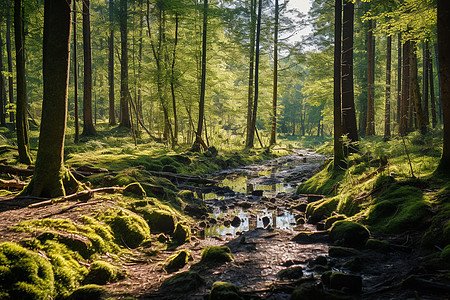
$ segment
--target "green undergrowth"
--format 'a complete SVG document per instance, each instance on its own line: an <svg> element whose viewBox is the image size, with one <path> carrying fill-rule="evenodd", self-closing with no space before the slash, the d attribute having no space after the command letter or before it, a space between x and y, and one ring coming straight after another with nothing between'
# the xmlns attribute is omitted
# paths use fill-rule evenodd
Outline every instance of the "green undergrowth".
<svg viewBox="0 0 450 300"><path fill-rule="evenodd" d="M333 170L333 162L327 162L321 171L309 180L299 186L297 192L303 194L322 194L326 197L307 206L306 214L310 221L315 222L328 219L326 223L327 229L338 219L358 222L366 225L372 233L393 234L399 234L413 230L420 231L425 233L422 243L424 247L431 248L436 245L442 249L450 243L450 206L448 181L436 177L434 173L439 161L442 149L442 144L439 132L433 132L424 136L415 132L404 138L404 143L400 137L384 143L380 138L365 139L360 144L359 152L349 155L345 162L348 168ZM410 167L407 152L411 161L412 171Z"/></svg>

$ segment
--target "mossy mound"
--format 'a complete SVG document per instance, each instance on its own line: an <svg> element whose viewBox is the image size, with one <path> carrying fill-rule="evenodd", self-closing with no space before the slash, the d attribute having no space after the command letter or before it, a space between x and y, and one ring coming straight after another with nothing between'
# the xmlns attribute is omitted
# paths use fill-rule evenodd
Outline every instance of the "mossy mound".
<svg viewBox="0 0 450 300"><path fill-rule="evenodd" d="M330 277L329 287L332 289L340 290L345 289L350 292L353 293L360 293L362 289L362 277L359 275L347 274L339 272L333 272Z"/></svg>
<svg viewBox="0 0 450 300"><path fill-rule="evenodd" d="M118 243L123 244L128 247L135 248L139 246L143 241L149 237L150 233L150 229L147 223L143 218L135 214L130 211L123 209L110 209L101 214L100 218L104 220L111 228Z"/></svg>
<svg viewBox="0 0 450 300"><path fill-rule="evenodd" d="M192 256L190 252L186 250L181 250L176 253L172 255L166 260L165 265L165 269L170 272L176 271L182 268L191 260L192 260Z"/></svg>
<svg viewBox="0 0 450 300"><path fill-rule="evenodd" d="M374 250L385 250L389 248L389 242L388 242L384 240L372 239L368 239L365 246L366 248Z"/></svg>
<svg viewBox="0 0 450 300"><path fill-rule="evenodd" d="M73 291L71 295L66 299L68 300L102 300L106 298L106 290L104 287L97 285L93 284L89 284L89 285L82 286Z"/></svg>
<svg viewBox="0 0 450 300"><path fill-rule="evenodd" d="M191 233L190 229L188 225L180 224L182 223L177 223L177 224L173 232L173 241L178 245L184 244L185 242L190 240Z"/></svg>
<svg viewBox="0 0 450 300"><path fill-rule="evenodd" d="M331 228L334 223L338 221L345 220L347 218L346 216L342 214L337 214L339 215L334 215L330 217L328 217L325 221L324 228L327 229Z"/></svg>
<svg viewBox="0 0 450 300"><path fill-rule="evenodd" d="M110 264L110 263L103 261L96 261L91 264L88 273L84 281L85 283L89 284L93 284L104 285L108 283L116 281L119 277L119 268Z"/></svg>
<svg viewBox="0 0 450 300"><path fill-rule="evenodd" d="M165 292L178 293L188 293L196 290L200 287L204 285L205 283L204 279L197 273L193 271L188 271L176 274L168 278L163 282L161 286L161 290Z"/></svg>
<svg viewBox="0 0 450 300"><path fill-rule="evenodd" d="M136 182L135 182L127 185L124 189L124 195L132 196L140 198L144 198L146 196L146 192L140 183Z"/></svg>
<svg viewBox="0 0 450 300"><path fill-rule="evenodd" d="M160 209L156 209L148 205L148 206L136 208L135 211L143 216L143 218L147 221L150 226L152 233L173 233L177 219L175 215L171 212L164 210Z"/></svg>
<svg viewBox="0 0 450 300"><path fill-rule="evenodd" d="M450 268L450 244L443 249L443 250L441 254L441 260L446 268Z"/></svg>
<svg viewBox="0 0 450 300"><path fill-rule="evenodd" d="M218 281L213 283L212 288L209 294L209 300L241 300L244 298L240 296L240 293L236 285L226 282L222 282Z"/></svg>
<svg viewBox="0 0 450 300"><path fill-rule="evenodd" d="M336 210L339 203L339 198L337 197L332 197L330 198L324 198L321 200L308 204L306 211L306 215L309 220L310 223L316 223L328 217L329 216Z"/></svg>
<svg viewBox="0 0 450 300"><path fill-rule="evenodd" d="M229 262L233 261L230 248L226 246L221 246L219 247L215 246L211 246L203 249L201 256L201 263L222 263Z"/></svg>
<svg viewBox="0 0 450 300"><path fill-rule="evenodd" d="M332 227L329 234L330 239L335 243L342 246L349 247L358 248L362 248L370 237L370 233L367 228L360 224L354 222L348 221L337 221Z"/></svg>
<svg viewBox="0 0 450 300"><path fill-rule="evenodd" d="M325 292L321 286L317 284L310 282L303 282L297 287L291 295L290 300L319 300L317 299L324 300L348 300L352 299L351 297L334 292L333 293L326 291Z"/></svg>
<svg viewBox="0 0 450 300"><path fill-rule="evenodd" d="M298 266L296 267L292 267L284 269L279 272L278 272L277 276L282 279L300 279L303 275L303 271L302 267Z"/></svg>
<svg viewBox="0 0 450 300"><path fill-rule="evenodd" d="M19 299L42 300L51 298L54 293L54 286L55 282L54 275L51 264L42 257L37 254L14 243L8 242L0 244L0 286L1 292L0 294L2 299Z"/></svg>

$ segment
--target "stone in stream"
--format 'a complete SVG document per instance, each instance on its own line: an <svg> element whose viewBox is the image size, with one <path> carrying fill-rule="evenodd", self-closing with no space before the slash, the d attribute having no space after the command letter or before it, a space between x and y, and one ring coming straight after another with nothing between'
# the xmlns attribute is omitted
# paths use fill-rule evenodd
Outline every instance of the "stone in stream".
<svg viewBox="0 0 450 300"><path fill-rule="evenodd" d="M251 192L251 195L254 196L259 196L259 197L263 196L264 191L262 190L255 190Z"/></svg>
<svg viewBox="0 0 450 300"><path fill-rule="evenodd" d="M234 227L239 227L241 223L241 219L237 216L235 216L231 222L231 225Z"/></svg>
<svg viewBox="0 0 450 300"><path fill-rule="evenodd" d="M263 218L262 217L263 227L267 227L269 225L270 221L269 217L265 216Z"/></svg>
<svg viewBox="0 0 450 300"><path fill-rule="evenodd" d="M362 289L362 277L359 275L347 274L339 272L333 272L330 277L330 282L329 286L331 289L342 290L349 291L347 292L354 293L360 293Z"/></svg>
<svg viewBox="0 0 450 300"><path fill-rule="evenodd" d="M282 270L276 275L281 279L300 279L303 275L302 267L298 266L294 267L290 267Z"/></svg>

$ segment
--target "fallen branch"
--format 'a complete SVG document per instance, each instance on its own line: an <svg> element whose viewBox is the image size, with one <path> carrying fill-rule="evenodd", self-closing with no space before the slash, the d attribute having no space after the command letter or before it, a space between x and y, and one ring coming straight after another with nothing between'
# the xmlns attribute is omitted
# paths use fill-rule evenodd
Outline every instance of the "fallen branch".
<svg viewBox="0 0 450 300"><path fill-rule="evenodd" d="M34 172L34 168L27 169L21 168L5 165L0 165L0 173L5 174L11 174L21 176L32 176Z"/></svg>
<svg viewBox="0 0 450 300"><path fill-rule="evenodd" d="M5 188L15 188L20 189L24 187L29 183L21 181L19 179L15 179L7 180L0 179L0 187Z"/></svg>

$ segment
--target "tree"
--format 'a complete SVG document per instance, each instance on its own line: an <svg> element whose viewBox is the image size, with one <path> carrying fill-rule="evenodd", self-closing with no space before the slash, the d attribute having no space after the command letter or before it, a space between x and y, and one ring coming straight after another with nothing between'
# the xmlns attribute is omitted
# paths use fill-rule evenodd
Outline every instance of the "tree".
<svg viewBox="0 0 450 300"><path fill-rule="evenodd" d="M391 121L390 119L391 101L391 67L392 55L391 57L392 49L392 36L388 36L387 39L387 43L386 66L386 77L385 106L385 110L384 133L384 140L386 141L390 139L391 134L390 125Z"/></svg>
<svg viewBox="0 0 450 300"><path fill-rule="evenodd" d="M443 0L437 0L437 23L438 45L439 68L440 78L440 82L442 97L443 122L444 124L443 147L443 152L437 171L443 174L450 175L450 58L447 53L450 53L450 37L448 34L450 31L450 2Z"/></svg>
<svg viewBox="0 0 450 300"><path fill-rule="evenodd" d="M333 107L334 125L334 169L337 170L341 167L344 157L343 149L342 144L342 137L341 104L341 41L342 19L342 0L335 0L335 38L334 61L334 91L333 95L334 103Z"/></svg>
<svg viewBox="0 0 450 300"><path fill-rule="evenodd" d="M204 0L203 15L203 25L202 46L202 50L201 73L200 94L198 123L197 127L196 136L192 149L192 150L198 152L200 151L200 145L203 144L201 136L203 128L204 118L205 95L206 89L206 63L207 39L208 9L208 0Z"/></svg>
<svg viewBox="0 0 450 300"><path fill-rule="evenodd" d="M66 127L68 82L70 55L71 7L70 6L71 0L45 0L44 5L43 64L43 84L44 84L42 109L41 128L39 136L39 144L33 178L23 193L41 197L55 197L75 192L78 188L78 182L73 178L68 170L64 168L63 159L65 131Z"/></svg>
<svg viewBox="0 0 450 300"><path fill-rule="evenodd" d="M73 3L73 53L74 51L73 58L73 63L74 69L73 67L74 81L74 124L75 128L74 141L75 144L78 144L79 140L79 126L78 103L78 71L77 48L77 17L76 0L74 0Z"/></svg>
<svg viewBox="0 0 450 300"><path fill-rule="evenodd" d="M83 136L92 136L96 134L93 122L92 107L92 56L91 45L90 12L90 0L82 0L83 10L83 38L84 60L84 79L83 102Z"/></svg>
<svg viewBox="0 0 450 300"><path fill-rule="evenodd" d="M129 110L128 99L128 41L127 16L127 0L120 0L120 23L121 45L121 87L120 110L120 126L122 127L131 128L131 123Z"/></svg>
<svg viewBox="0 0 450 300"><path fill-rule="evenodd" d="M6 44L7 50L8 70L9 74L13 74L12 52L11 47L11 36L10 29L11 25L10 16L10 9L8 4L6 7ZM14 91L13 76L9 76L8 81L9 103L12 105L14 102ZM10 110L10 122L13 123L15 119L13 110Z"/></svg>
<svg viewBox="0 0 450 300"><path fill-rule="evenodd" d="M255 54L254 56L255 48L255 41L256 19L256 6L257 0L250 0L250 33L249 62L248 90L247 105L247 116L246 139L246 148L250 148L253 143L252 120L253 112L252 114L253 108L254 86L254 62Z"/></svg>
<svg viewBox="0 0 450 300"><path fill-rule="evenodd" d="M108 71L109 97L109 123L111 126L116 125L115 110L115 101L114 96L115 98L114 87L114 0L109 0L109 15L110 35L108 41L109 50Z"/></svg>
<svg viewBox="0 0 450 300"><path fill-rule="evenodd" d="M346 150L354 153L357 148L355 144L359 139L358 137L356 116L354 100L353 64L353 44L354 22L354 6L353 2L348 0L345 4L343 10L343 19L342 30L343 30L342 43L342 117L343 135L346 135L350 142L354 145Z"/></svg>
<svg viewBox="0 0 450 300"><path fill-rule="evenodd" d="M273 86L272 109L272 124L270 142L269 144L272 145L276 144L277 112L277 95L278 87L277 89L278 83L278 44L279 12L279 7L278 0L275 0L275 22L274 27L275 25L274 36L274 53L273 74L274 72L273 79Z"/></svg>
<svg viewBox="0 0 450 300"><path fill-rule="evenodd" d="M412 41L411 40L410 57L410 68L411 76L410 74L412 89L413 90L412 97L413 97L412 101L414 106L414 110L416 113L416 125L420 130L422 134L426 134L427 130L422 103L418 78L418 68L417 63L416 46L416 42Z"/></svg>
<svg viewBox="0 0 450 300"><path fill-rule="evenodd" d="M400 106L399 125L399 133L401 136L405 136L407 132L408 126L409 91L410 81L409 83L410 69L410 63L409 59L410 47L410 42L406 41L403 45L403 53L402 74L403 78L402 79L402 94Z"/></svg>
<svg viewBox="0 0 450 300"><path fill-rule="evenodd" d="M4 69L3 64L3 41L0 33L0 126L4 127L5 125L6 127L6 112L5 108L6 100L6 95L5 80L3 74ZM1 34L1 29L0 32Z"/></svg>
<svg viewBox="0 0 450 300"><path fill-rule="evenodd" d="M26 164L31 164L31 158L29 142L29 130L27 110L26 85L25 72L24 37L22 0L15 0L14 11L15 42L16 56L16 69L17 91L16 116L17 142L20 162Z"/></svg>
<svg viewBox="0 0 450 300"><path fill-rule="evenodd" d="M374 65L375 47L375 40L373 35L374 27L374 22L371 18L368 22L368 58L367 62L368 62L367 68L368 76L368 87L367 110L367 119L366 136L371 136L375 135L375 115L374 92L374 69L375 63Z"/></svg>
<svg viewBox="0 0 450 300"><path fill-rule="evenodd" d="M431 51L428 51L427 57L429 61L429 71L428 76L429 74L430 92L431 111L432 119L432 124L433 128L435 128L437 124L437 114L436 105L434 81L433 62L431 54Z"/></svg>

